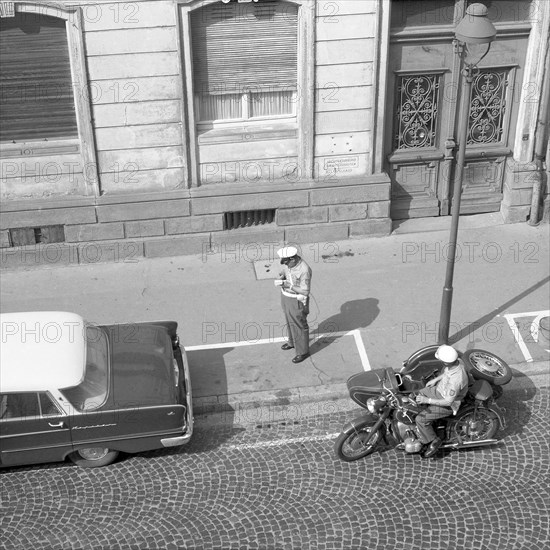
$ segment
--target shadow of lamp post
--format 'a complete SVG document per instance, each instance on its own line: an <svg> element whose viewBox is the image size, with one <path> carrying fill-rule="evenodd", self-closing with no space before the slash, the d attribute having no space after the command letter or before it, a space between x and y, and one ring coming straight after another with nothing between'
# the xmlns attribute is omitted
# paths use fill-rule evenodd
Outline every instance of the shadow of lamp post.
<svg viewBox="0 0 550 550"><path fill-rule="evenodd" d="M472 85L477 70L477 65L487 54L496 35L496 29L488 18L486 5L475 3L468 6L465 17L460 21L455 30L455 44L458 54L461 58L463 86L459 116L461 117L459 129L458 148L452 201L451 224L449 243L449 255L442 298L438 339L440 344L448 344L453 287L453 280L460 209L462 187L469 122L470 100ZM468 61L468 46L487 44L486 52L475 62Z"/></svg>

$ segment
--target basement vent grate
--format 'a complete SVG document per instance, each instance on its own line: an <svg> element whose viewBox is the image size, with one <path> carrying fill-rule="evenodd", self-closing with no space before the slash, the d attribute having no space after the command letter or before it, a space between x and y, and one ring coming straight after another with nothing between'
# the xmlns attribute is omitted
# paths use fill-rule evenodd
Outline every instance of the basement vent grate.
<svg viewBox="0 0 550 550"><path fill-rule="evenodd" d="M261 210L252 210L233 212L228 212L224 213L223 224L224 222L224 230L227 230L267 224L274 222L276 209L265 209Z"/></svg>
<svg viewBox="0 0 550 550"><path fill-rule="evenodd" d="M9 231L10 247L17 247L38 244L43 244L65 242L64 227L63 225L56 225L54 226L10 229Z"/></svg>

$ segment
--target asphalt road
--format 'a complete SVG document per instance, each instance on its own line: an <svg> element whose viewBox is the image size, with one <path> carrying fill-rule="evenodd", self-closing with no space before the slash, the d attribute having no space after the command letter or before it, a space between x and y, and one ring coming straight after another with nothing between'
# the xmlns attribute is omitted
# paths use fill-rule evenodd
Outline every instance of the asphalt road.
<svg viewBox="0 0 550 550"><path fill-rule="evenodd" d="M309 414L293 410L268 420L234 423L234 419L197 418L197 429L191 444L182 449L128 456L109 467L88 471L66 463L10 469L1 472L2 549L231 549L520 550L539 550L550 546L548 487L549 459L549 388L540 388L537 376L514 382L499 403L507 409L508 426L497 446L448 454L431 462L389 448L352 464L339 461L333 451L333 441L342 424L356 413L334 402L320 402L309 406Z"/></svg>

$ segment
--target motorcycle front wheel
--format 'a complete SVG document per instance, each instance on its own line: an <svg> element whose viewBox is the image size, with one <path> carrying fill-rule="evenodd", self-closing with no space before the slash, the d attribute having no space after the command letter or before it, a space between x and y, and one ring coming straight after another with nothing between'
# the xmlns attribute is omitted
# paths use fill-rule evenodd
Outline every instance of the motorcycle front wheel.
<svg viewBox="0 0 550 550"><path fill-rule="evenodd" d="M458 413L455 420L449 424L447 439L452 440L459 438L463 441L479 441L494 438L499 429L499 420L496 413L488 409L478 407L477 412L473 407Z"/></svg>
<svg viewBox="0 0 550 550"><path fill-rule="evenodd" d="M364 457L372 453L375 449L381 439L380 429L373 433L370 441L366 442L370 434L370 427L366 426L350 433L341 433L336 440L334 448L337 455L341 460L348 462L354 461Z"/></svg>

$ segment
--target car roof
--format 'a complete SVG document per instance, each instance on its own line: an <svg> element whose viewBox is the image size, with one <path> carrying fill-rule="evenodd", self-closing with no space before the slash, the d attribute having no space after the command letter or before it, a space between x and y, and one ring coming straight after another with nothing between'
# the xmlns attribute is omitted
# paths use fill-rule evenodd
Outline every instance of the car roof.
<svg viewBox="0 0 550 550"><path fill-rule="evenodd" d="M86 352L85 323L82 317L74 313L54 311L23 312L0 314L1 339L0 344L0 392L44 391L54 388L66 388L78 385L83 379L85 371Z"/></svg>

